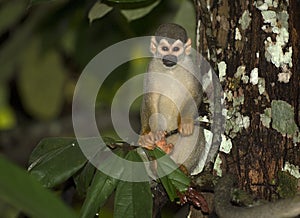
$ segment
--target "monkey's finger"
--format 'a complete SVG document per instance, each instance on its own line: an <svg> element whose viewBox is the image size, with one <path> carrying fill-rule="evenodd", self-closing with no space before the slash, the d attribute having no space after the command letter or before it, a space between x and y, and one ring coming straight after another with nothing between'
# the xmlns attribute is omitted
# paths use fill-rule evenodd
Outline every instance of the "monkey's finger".
<svg viewBox="0 0 300 218"><path fill-rule="evenodd" d="M141 145L142 145L146 143L147 135L144 135L140 136L140 137L138 141L138 144Z"/></svg>
<svg viewBox="0 0 300 218"><path fill-rule="evenodd" d="M143 147L149 150L154 150L156 146L157 145L150 144L143 146Z"/></svg>
<svg viewBox="0 0 300 218"><path fill-rule="evenodd" d="M157 131L156 133L155 131L154 138L155 144L158 140L159 141L165 138L166 132L167 131Z"/></svg>
<svg viewBox="0 0 300 218"><path fill-rule="evenodd" d="M141 144L148 144L146 143L150 144L149 143L153 144L154 142L153 134L152 133L148 133L150 134L140 136L138 143Z"/></svg>
<svg viewBox="0 0 300 218"><path fill-rule="evenodd" d="M139 143L140 146L149 150L153 150L156 146L155 144L147 142L145 139L146 138L141 138L138 143Z"/></svg>
<svg viewBox="0 0 300 218"><path fill-rule="evenodd" d="M151 136L145 138L145 142L146 144L150 144L154 145L155 143L154 137L153 136L149 137Z"/></svg>
<svg viewBox="0 0 300 218"><path fill-rule="evenodd" d="M154 144L155 140L155 134L153 132L149 132L148 135L144 136L146 137L148 142L153 142Z"/></svg>
<svg viewBox="0 0 300 218"><path fill-rule="evenodd" d="M147 147L152 144L153 144L150 140L149 142L149 138L145 135L143 136L141 136L138 141L138 144L143 147Z"/></svg>

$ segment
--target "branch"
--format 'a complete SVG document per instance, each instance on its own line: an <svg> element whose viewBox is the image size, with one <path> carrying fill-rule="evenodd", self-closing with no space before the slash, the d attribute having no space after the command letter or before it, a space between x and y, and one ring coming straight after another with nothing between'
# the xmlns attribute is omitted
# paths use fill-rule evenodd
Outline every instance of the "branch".
<svg viewBox="0 0 300 218"><path fill-rule="evenodd" d="M234 206L230 203L232 198L232 189L234 184L234 180L235 180L233 176L228 174L222 177L219 181L215 188L215 198L214 203L216 212L220 218L254 218L252 217L259 218L274 218L295 217L300 214L300 195L296 195L296 196L292 198L279 200L275 202L269 203L263 205L245 208Z"/></svg>

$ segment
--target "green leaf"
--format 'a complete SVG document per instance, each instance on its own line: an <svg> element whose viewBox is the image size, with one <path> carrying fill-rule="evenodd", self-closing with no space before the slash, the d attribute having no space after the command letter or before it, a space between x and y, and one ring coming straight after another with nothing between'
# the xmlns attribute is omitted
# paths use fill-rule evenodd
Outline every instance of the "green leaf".
<svg viewBox="0 0 300 218"><path fill-rule="evenodd" d="M116 144L117 145L120 141L118 141L110 137L108 137L104 136L103 138L102 136L102 139L107 146L111 148L114 148Z"/></svg>
<svg viewBox="0 0 300 218"><path fill-rule="evenodd" d="M175 187L174 186L167 176L163 176L165 177L161 177L160 180L169 197L169 198L172 202L177 198L178 198Z"/></svg>
<svg viewBox="0 0 300 218"><path fill-rule="evenodd" d="M122 3L120 4L125 3L141 3L149 1L150 0L106 0L109 2L118 3Z"/></svg>
<svg viewBox="0 0 300 218"><path fill-rule="evenodd" d="M139 8L133 9L125 9L121 10L121 12L126 18L129 22L140 18L143 17L152 11L160 2L160 0L156 0L158 1L155 1L151 4L147 6Z"/></svg>
<svg viewBox="0 0 300 218"><path fill-rule="evenodd" d="M0 217L11 218L17 218L21 212L21 210L16 208L9 204L5 202L0 198ZM1 4L1 0L0 2Z"/></svg>
<svg viewBox="0 0 300 218"><path fill-rule="evenodd" d="M61 62L61 58L56 50L49 50L46 52L42 50L39 39L33 39L23 56L22 60L22 64L17 83L22 102L26 110L33 116L39 119L52 119L58 116L62 109L64 100L63 92L65 77L65 70Z"/></svg>
<svg viewBox="0 0 300 218"><path fill-rule="evenodd" d="M2 130L6 130L13 129L15 126L17 122L16 121L16 117L14 112L12 108L8 105L1 106L0 104L0 131Z"/></svg>
<svg viewBox="0 0 300 218"><path fill-rule="evenodd" d="M152 216L152 195L149 182L130 182L120 181L117 187L115 199L114 214L114 218L124 218L122 217L131 218L138 218L136 217L151 218Z"/></svg>
<svg viewBox="0 0 300 218"><path fill-rule="evenodd" d="M65 138L49 138L41 141L38 146L33 152L30 158L31 164L28 169L32 175L36 177L45 187L53 187L65 181L73 175L82 168L87 161L86 157L83 154L76 140L77 139Z"/></svg>
<svg viewBox="0 0 300 218"><path fill-rule="evenodd" d="M117 187L115 199L115 204L114 209L115 207L114 217L117 218L124 218L122 217L130 218L143 217L148 218L146 217L152 218L152 195L150 186L149 182L134 182L120 181ZM135 150L129 152L125 158L130 161L139 162L143 161ZM145 167L144 169L145 173L146 171Z"/></svg>
<svg viewBox="0 0 300 218"><path fill-rule="evenodd" d="M5 43L2 43L0 51L0 67L1 65L0 81L4 82L10 80L14 75L16 65L22 55L27 52L27 48L28 44L39 21L43 20L43 18L50 14L48 9L41 9L34 12L36 13L31 13L29 17L23 21L21 26L20 24L17 29L16 27L13 32L7 40L5 40ZM27 43L23 43L26 41Z"/></svg>
<svg viewBox="0 0 300 218"><path fill-rule="evenodd" d="M88 191L86 199L81 209L80 213L80 217L83 218L87 218L94 217L97 212L99 212L99 208L102 207L116 187L119 181L107 175L98 170L95 175L93 179L92 183Z"/></svg>
<svg viewBox="0 0 300 218"><path fill-rule="evenodd" d="M86 199L82 207L80 212L80 216L81 218L85 218L94 217L94 216L98 211L99 213L99 208L103 206L106 201L116 187L118 183L118 180L109 176L98 170L95 174L91 185L88 190ZM108 164L110 165L110 169L115 170L120 164L121 163L115 162L111 163L110 158L109 156L107 160L107 161L101 165ZM122 149L115 149L113 152L118 156L123 158L126 154ZM120 176L123 172L123 168L119 168L120 172L119 171Z"/></svg>
<svg viewBox="0 0 300 218"><path fill-rule="evenodd" d="M30 0L30 4L33 4L40 3L54 1L52 0Z"/></svg>
<svg viewBox="0 0 300 218"><path fill-rule="evenodd" d="M42 139L34 149L31 154L29 158L29 164L31 164L49 153L54 151L60 148L64 148L64 147L77 142L78 141L74 138L64 138L54 137L52 138L46 138Z"/></svg>
<svg viewBox="0 0 300 218"><path fill-rule="evenodd" d="M90 10L88 15L89 21L91 24L94 20L99 19L103 17L113 9L114 8L107 5L97 1Z"/></svg>
<svg viewBox="0 0 300 218"><path fill-rule="evenodd" d="M10 204L17 208L21 209L25 213L31 217L36 218L41 218L39 217L47 218L60 217L69 218L76 217L75 213L65 206L54 194L47 190L42 187L36 180L25 171L10 163L2 157L0 155L0 167L1 171L0 188L0 198Z"/></svg>
<svg viewBox="0 0 300 218"><path fill-rule="evenodd" d="M159 148L157 148L152 151L146 151L149 155L155 157L155 159L159 159L163 157L163 161L161 160L157 160L157 173L160 177L160 179L163 185L166 190L171 201L173 201L178 197L176 192L178 191L181 192L185 192L188 188L189 187L191 182L189 177L187 176L180 170L175 162Z"/></svg>
<svg viewBox="0 0 300 218"><path fill-rule="evenodd" d="M84 197L86 195L88 187L89 187L94 176L95 171L95 167L89 162L88 162L81 171L79 171L77 175L73 176L74 182L76 186L76 190L77 190L79 196Z"/></svg>
<svg viewBox="0 0 300 218"><path fill-rule="evenodd" d="M1 35L10 27L14 25L20 20L22 16L26 11L27 2L23 0L9 0L11 1L6 1L2 6L1 4L0 13L0 35Z"/></svg>

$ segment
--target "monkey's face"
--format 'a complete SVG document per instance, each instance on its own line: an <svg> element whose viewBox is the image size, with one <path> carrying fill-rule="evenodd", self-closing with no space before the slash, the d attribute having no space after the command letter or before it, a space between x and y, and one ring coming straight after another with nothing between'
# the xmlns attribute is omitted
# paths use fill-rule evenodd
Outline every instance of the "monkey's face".
<svg viewBox="0 0 300 218"><path fill-rule="evenodd" d="M157 51L159 56L160 56L165 67L172 67L176 65L179 59L181 59L184 52L184 44L179 40L176 41L171 44L167 40L163 39L159 43Z"/></svg>
<svg viewBox="0 0 300 218"><path fill-rule="evenodd" d="M172 68L176 66L179 62L183 60L185 56L189 54L190 46L190 40L188 40L188 42L184 44L182 41L178 40L172 40L162 39L157 43L155 39L154 37L151 42L151 51L154 55L157 58L161 59L162 62L165 68Z"/></svg>

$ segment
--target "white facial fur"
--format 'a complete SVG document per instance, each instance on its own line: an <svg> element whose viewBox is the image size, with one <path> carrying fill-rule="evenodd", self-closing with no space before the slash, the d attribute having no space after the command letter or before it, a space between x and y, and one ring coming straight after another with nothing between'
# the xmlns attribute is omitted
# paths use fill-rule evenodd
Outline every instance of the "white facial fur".
<svg viewBox="0 0 300 218"><path fill-rule="evenodd" d="M166 55L170 55L170 54L174 55L178 57L185 52L186 55L189 55L191 50L191 39L189 38L185 44L181 41L180 40L176 40L173 44L171 44L165 39L163 39L157 44L155 37L152 37L150 48L150 51L157 57L161 57Z"/></svg>
<svg viewBox="0 0 300 218"><path fill-rule="evenodd" d="M176 40L173 44L169 44L168 40L162 39L159 44L157 50L158 48L158 52L163 56L172 54L173 55L177 56L177 57L182 54L184 50L184 46L182 42L180 40Z"/></svg>

